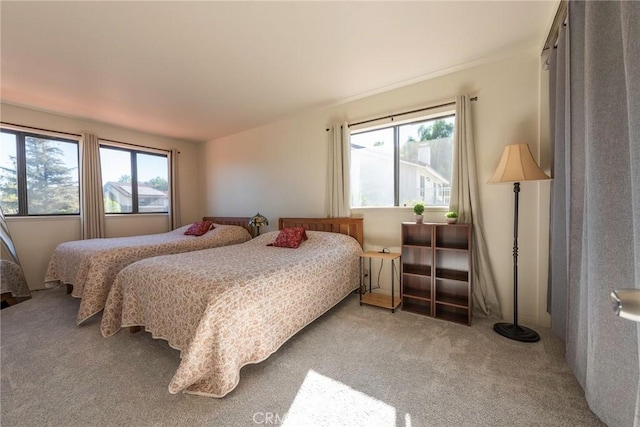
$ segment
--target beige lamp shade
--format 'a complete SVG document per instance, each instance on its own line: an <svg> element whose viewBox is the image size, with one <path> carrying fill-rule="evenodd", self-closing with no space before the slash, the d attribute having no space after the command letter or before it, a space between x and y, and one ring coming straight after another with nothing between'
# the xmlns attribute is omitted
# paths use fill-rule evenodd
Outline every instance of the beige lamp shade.
<svg viewBox="0 0 640 427"><path fill-rule="evenodd" d="M533 158L530 150L528 144L513 144L505 147L499 163L494 173L487 183L518 182L540 180L547 180L551 179L545 172L541 170Z"/></svg>

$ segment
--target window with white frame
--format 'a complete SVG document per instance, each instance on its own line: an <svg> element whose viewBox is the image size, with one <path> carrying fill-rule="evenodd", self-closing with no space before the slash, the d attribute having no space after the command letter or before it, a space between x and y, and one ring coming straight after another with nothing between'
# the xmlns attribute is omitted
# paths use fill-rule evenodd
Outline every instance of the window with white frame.
<svg viewBox="0 0 640 427"><path fill-rule="evenodd" d="M411 206L419 202L431 207L449 207L453 156L453 136L455 125L455 115L449 113L441 116L419 119L406 123L366 129L359 129L351 132L351 208L363 207Z"/></svg>
<svg viewBox="0 0 640 427"><path fill-rule="evenodd" d="M2 128L0 144L0 205L6 215L26 216L49 215L78 215L80 211L79 174L79 153L77 140L8 128Z"/></svg>
<svg viewBox="0 0 640 427"><path fill-rule="evenodd" d="M129 213L133 214L144 213L169 213L170 198L169 183L169 162L168 155L158 152L145 151L101 144L100 153L105 213Z"/></svg>

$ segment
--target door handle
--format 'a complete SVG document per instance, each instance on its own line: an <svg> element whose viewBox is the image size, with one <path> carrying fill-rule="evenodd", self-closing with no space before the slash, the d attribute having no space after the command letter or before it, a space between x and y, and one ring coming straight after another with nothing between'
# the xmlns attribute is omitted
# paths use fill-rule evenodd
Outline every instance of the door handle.
<svg viewBox="0 0 640 427"><path fill-rule="evenodd" d="M622 289L618 290L611 291L611 299L613 303L615 314L620 317L637 322L640 322L640 289Z"/></svg>

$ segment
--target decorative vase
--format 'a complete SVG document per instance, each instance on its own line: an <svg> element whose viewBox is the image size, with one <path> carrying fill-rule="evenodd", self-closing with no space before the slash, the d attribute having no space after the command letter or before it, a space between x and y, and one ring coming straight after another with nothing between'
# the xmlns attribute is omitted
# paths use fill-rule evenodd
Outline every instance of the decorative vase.
<svg viewBox="0 0 640 427"><path fill-rule="evenodd" d="M448 218L447 216L446 221L449 224L456 224L458 219L459 218Z"/></svg>
<svg viewBox="0 0 640 427"><path fill-rule="evenodd" d="M423 223L423 215L414 215L415 220L416 224L417 222L418 224Z"/></svg>

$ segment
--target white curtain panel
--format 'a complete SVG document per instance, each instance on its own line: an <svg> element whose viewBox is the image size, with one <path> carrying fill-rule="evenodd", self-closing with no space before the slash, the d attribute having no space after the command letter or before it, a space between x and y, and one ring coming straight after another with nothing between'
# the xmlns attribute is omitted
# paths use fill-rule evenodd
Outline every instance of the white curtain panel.
<svg viewBox="0 0 640 427"><path fill-rule="evenodd" d="M105 237L105 218L101 169L98 136L88 133L82 133L81 148L81 197L82 201L81 222L81 235L82 239L102 238Z"/></svg>
<svg viewBox="0 0 640 427"><path fill-rule="evenodd" d="M330 130L328 181L327 185L328 191L328 217L349 217L351 212L350 207L350 134L347 122L340 124L334 124Z"/></svg>
<svg viewBox="0 0 640 427"><path fill-rule="evenodd" d="M501 318L502 316L496 291L484 233L484 228L480 209L479 190L476 161L476 152L472 127L470 99L468 95L458 95L456 99L456 124L454 136L454 153L450 210L458 212L459 223L472 223L473 234L472 245L472 271L474 310L479 311L485 315L491 317Z"/></svg>
<svg viewBox="0 0 640 427"><path fill-rule="evenodd" d="M171 228L174 230L182 226L181 222L180 207L179 182L178 177L179 151L176 149L172 149L170 155L170 168L171 174L170 178L171 182L171 204L170 208L171 222Z"/></svg>
<svg viewBox="0 0 640 427"><path fill-rule="evenodd" d="M557 49L551 53L550 70L554 182L552 188L549 307L553 331L566 340L566 359L583 388L590 408L608 426L640 426L640 324L614 316L609 296L612 290L626 288L640 289L640 2L592 2L570 1L568 25L562 28Z"/></svg>

